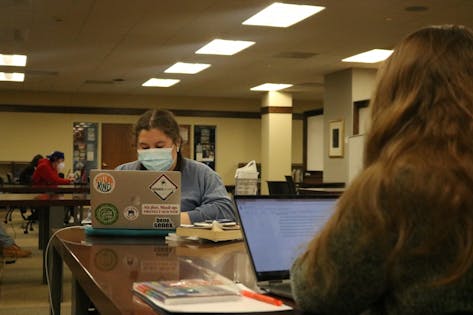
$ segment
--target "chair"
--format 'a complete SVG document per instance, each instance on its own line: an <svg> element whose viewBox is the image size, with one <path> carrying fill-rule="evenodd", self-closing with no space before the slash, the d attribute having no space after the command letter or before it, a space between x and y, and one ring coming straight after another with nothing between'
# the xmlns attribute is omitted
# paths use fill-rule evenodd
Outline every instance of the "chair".
<svg viewBox="0 0 473 315"><path fill-rule="evenodd" d="M288 184L286 181L267 181L268 188L270 196L271 195L289 195L291 194L290 191Z"/></svg>
<svg viewBox="0 0 473 315"><path fill-rule="evenodd" d="M289 175L287 175L285 176L289 191L289 193L294 195L298 194L297 192L297 188L295 183L293 177Z"/></svg>
<svg viewBox="0 0 473 315"><path fill-rule="evenodd" d="M24 234L28 234L28 231L33 231L33 223L35 223L37 219L30 216L27 216L26 213L27 209L22 207L19 208L22 217L26 222L24 225ZM4 223L7 224L7 223L12 221L12 217L13 213L17 208L13 207L6 207L6 211L4 219ZM13 184L13 177L11 173L7 173L7 183L9 184ZM4 185L4 180L0 176L0 185ZM34 211L32 208L31 210L32 214Z"/></svg>
<svg viewBox="0 0 473 315"><path fill-rule="evenodd" d="M12 215L15 209L14 207L8 207L4 208L6 209L4 220L5 225L6 224L11 221L12 221ZM7 184L12 184L12 177L11 173L7 173ZM0 177L0 185L6 184L5 183L4 178Z"/></svg>

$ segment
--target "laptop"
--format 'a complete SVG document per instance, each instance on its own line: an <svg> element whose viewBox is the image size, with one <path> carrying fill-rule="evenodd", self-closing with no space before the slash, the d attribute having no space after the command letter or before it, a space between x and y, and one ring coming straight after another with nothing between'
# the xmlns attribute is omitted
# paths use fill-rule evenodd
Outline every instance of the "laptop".
<svg viewBox="0 0 473 315"><path fill-rule="evenodd" d="M307 245L318 231L322 228L332 214L338 197L323 196L319 197L299 195L289 196L280 195L258 196L245 196L235 196L235 203L246 246L255 275L258 288L267 292L289 298L293 298L290 283L290 269L295 259L305 251Z"/></svg>
<svg viewBox="0 0 473 315"><path fill-rule="evenodd" d="M173 171L160 172L156 171L112 170L90 170L90 187L92 226L93 230L135 230L170 231L175 230L180 224L181 200L181 172Z"/></svg>

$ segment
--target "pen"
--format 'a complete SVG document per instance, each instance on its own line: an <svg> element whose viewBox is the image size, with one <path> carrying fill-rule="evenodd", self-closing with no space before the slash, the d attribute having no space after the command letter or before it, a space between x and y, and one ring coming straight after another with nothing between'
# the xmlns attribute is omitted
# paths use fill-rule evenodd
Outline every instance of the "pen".
<svg viewBox="0 0 473 315"><path fill-rule="evenodd" d="M241 295L258 300L259 301L271 304L278 306L280 306L283 304L282 301L272 297L265 295L246 290L242 290L241 292L240 290Z"/></svg>

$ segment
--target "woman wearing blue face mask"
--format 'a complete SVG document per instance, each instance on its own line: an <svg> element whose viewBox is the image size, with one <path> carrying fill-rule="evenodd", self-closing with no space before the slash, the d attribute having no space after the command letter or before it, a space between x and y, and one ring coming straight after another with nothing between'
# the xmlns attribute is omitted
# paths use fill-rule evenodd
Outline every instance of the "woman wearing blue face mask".
<svg viewBox="0 0 473 315"><path fill-rule="evenodd" d="M187 224L208 220L225 219L235 220L233 205L219 175L205 164L183 157L180 152L181 139L179 126L172 113L165 110L149 110L140 117L134 127L135 138L137 145L138 160L117 166L116 170L145 170L168 171L181 171L181 224Z"/></svg>

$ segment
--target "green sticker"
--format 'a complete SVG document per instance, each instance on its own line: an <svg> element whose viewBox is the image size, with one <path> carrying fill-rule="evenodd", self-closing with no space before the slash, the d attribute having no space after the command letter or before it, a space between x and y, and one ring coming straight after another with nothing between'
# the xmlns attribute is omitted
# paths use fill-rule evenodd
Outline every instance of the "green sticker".
<svg viewBox="0 0 473 315"><path fill-rule="evenodd" d="M119 214L118 209L112 204L107 203L103 204L100 204L95 210L95 217L101 224L106 225L110 225L114 223L118 220Z"/></svg>

